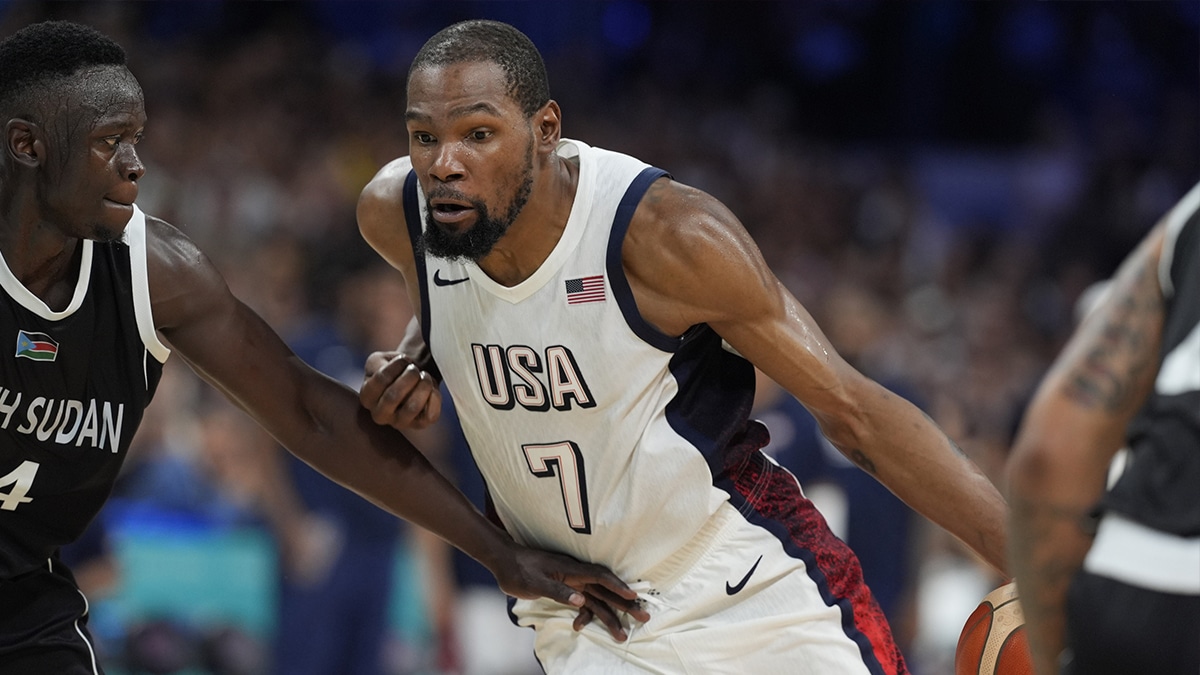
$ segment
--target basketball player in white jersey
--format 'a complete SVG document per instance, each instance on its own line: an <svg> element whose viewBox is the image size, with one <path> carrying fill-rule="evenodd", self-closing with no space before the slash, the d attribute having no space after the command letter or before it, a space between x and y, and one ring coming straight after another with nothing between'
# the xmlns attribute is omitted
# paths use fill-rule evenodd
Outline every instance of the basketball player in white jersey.
<svg viewBox="0 0 1200 675"><path fill-rule="evenodd" d="M9 351L0 361L0 675L97 675L101 672L87 631L88 603L59 557L60 547L78 538L108 498L140 419L156 388L163 363L172 350L298 457L382 508L433 531L490 567L500 583L530 597L545 595L576 604L586 601L589 588L604 588L606 601L631 609L635 594L601 567L523 548L482 516L402 435L370 423L351 389L305 365L261 318L231 294L216 268L184 234L166 222L143 213L135 204L144 170L137 148L147 122L142 89L126 66L124 49L92 28L67 22L42 22L0 40L0 118L5 121L4 153L0 155L0 336ZM590 598L602 620L616 619L607 605Z"/></svg>
<svg viewBox="0 0 1200 675"><path fill-rule="evenodd" d="M1194 675L1200 672L1200 188L1197 184L1127 258L1101 300L1090 311L1042 383L1023 420L1009 464L1013 530L1013 567L1017 574L1036 671L1039 675ZM1110 489L1105 488L1114 454L1127 446L1126 465Z"/></svg>
<svg viewBox="0 0 1200 675"><path fill-rule="evenodd" d="M411 154L384 166L359 198L359 225L366 240L405 277L419 316L398 350L371 355L360 397L376 421L400 427L428 425L439 416L438 379L445 379L499 521L521 542L609 566L641 593L650 620L628 619L628 638L619 644L573 609L545 601L516 601L518 623L536 628L536 655L550 673L904 673L907 669L852 554L829 531L792 476L758 451L769 439L764 426L748 420L756 365L805 403L840 450L921 512L954 533L999 570L1004 564L1006 504L995 488L922 412L855 371L842 360L801 305L773 275L739 221L718 201L631 157L563 138L561 109L550 97L542 59L529 39L508 24L473 20L449 27L428 40L410 66L405 114Z"/></svg>

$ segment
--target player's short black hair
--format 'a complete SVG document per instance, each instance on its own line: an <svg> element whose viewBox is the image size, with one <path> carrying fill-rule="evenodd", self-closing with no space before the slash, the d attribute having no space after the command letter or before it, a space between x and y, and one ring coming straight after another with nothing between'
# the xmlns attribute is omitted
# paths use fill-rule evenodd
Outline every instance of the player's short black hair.
<svg viewBox="0 0 1200 675"><path fill-rule="evenodd" d="M532 115L550 100L548 80L543 59L533 42L523 33L509 24L488 20L470 20L454 24L440 31L428 40L414 58L409 70L409 75L422 68L469 62L489 62L497 64L506 73L508 93L520 106L526 115Z"/></svg>
<svg viewBox="0 0 1200 675"><path fill-rule="evenodd" d="M119 44L91 27L67 21L48 21L33 24L19 30L0 42L0 111L16 115L28 114L28 110L36 107L47 88L54 80L71 76L82 68L96 66L126 66L126 54Z"/></svg>

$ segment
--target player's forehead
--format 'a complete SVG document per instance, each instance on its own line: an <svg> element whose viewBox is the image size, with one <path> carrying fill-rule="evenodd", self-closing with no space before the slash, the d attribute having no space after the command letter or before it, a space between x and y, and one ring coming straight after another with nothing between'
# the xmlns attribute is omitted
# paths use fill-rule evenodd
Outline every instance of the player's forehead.
<svg viewBox="0 0 1200 675"><path fill-rule="evenodd" d="M124 66L100 66L83 69L76 75L73 90L74 104L85 114L89 115L94 121L93 126L104 124L111 124L117 121L128 123L145 120L144 97L140 85L130 72Z"/></svg>
<svg viewBox="0 0 1200 675"><path fill-rule="evenodd" d="M405 119L418 121L449 120L472 114L489 114L500 116L520 112L520 107L512 97L506 73L499 65L488 61L471 61L441 65L425 66L414 71L410 76L407 89L408 99Z"/></svg>

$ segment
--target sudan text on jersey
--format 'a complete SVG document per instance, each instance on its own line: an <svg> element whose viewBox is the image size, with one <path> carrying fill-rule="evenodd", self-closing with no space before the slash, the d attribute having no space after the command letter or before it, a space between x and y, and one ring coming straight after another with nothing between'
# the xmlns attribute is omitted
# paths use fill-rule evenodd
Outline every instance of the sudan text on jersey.
<svg viewBox="0 0 1200 675"><path fill-rule="evenodd" d="M27 400L22 392L0 387L0 430L13 430L17 433L34 437L41 443L51 442L64 446L100 448L107 447L113 454L118 452L123 424L124 404L92 399L85 401L70 399L55 399L38 396Z"/></svg>

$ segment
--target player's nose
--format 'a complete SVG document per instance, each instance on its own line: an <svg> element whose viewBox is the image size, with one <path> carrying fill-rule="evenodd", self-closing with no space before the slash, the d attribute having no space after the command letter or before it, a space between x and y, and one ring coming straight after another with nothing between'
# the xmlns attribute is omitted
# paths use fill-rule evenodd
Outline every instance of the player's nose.
<svg viewBox="0 0 1200 675"><path fill-rule="evenodd" d="M447 143L439 146L434 156L434 160L430 170L432 176L443 182L449 182L462 179L466 173L465 167L461 160L460 149L456 143Z"/></svg>
<svg viewBox="0 0 1200 675"><path fill-rule="evenodd" d="M137 182L145 173L145 166L141 160L139 155L131 144L122 145L121 153L119 156L120 168L122 176L132 182Z"/></svg>

